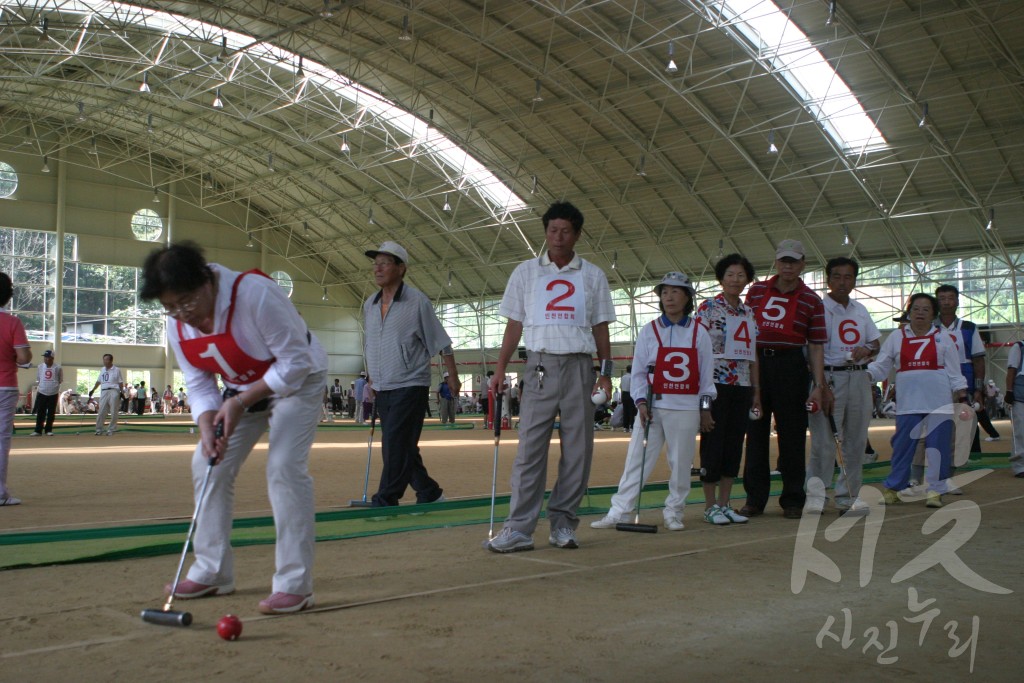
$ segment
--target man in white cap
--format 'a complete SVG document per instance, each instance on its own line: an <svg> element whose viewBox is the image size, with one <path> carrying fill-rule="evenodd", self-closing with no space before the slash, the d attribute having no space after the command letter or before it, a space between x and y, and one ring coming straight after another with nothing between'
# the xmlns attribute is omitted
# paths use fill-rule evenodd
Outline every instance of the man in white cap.
<svg viewBox="0 0 1024 683"><path fill-rule="evenodd" d="M373 507L396 506L410 484L416 492L417 504L443 501L442 489L427 473L418 446L431 387L430 358L440 352L449 374L446 382L452 395L457 396L460 388L451 340L436 316L430 300L420 291L403 282L410 256L403 247L392 241L385 241L378 249L365 252L373 261L373 276L380 290L364 303L365 353L368 383L367 390L375 395L376 410L381 423L383 466L379 488L373 497Z"/></svg>
<svg viewBox="0 0 1024 683"><path fill-rule="evenodd" d="M502 553L534 549L532 536L544 501L549 447L555 418L559 415L562 457L557 480L548 499L547 516L550 526L549 544L569 550L579 546L574 532L579 522L576 512L586 490L593 452L593 391L600 389L610 396L613 367L608 326L616 317L605 273L573 251L583 229L583 214L568 201L552 204L542 217L546 247L542 255L519 264L510 278L498 312L508 318L496 367L488 387L497 394L503 392L507 367L522 337L527 351L526 368L522 381L518 452L512 470L510 509L502 531L485 545L491 551ZM595 350L600 361L599 376L595 387L593 368Z"/></svg>
<svg viewBox="0 0 1024 683"><path fill-rule="evenodd" d="M448 384L448 380L450 376L450 371L444 371L442 381L439 385L436 392L439 409L439 415L441 424L454 424L455 418L455 399Z"/></svg>
<svg viewBox="0 0 1024 683"><path fill-rule="evenodd" d="M777 429L779 449L777 468L782 475L783 487L779 502L787 519L800 519L805 502L806 440L808 421L807 409L831 411L832 397L824 378L823 347L827 338L823 302L799 277L805 266L804 246L798 240L786 239L778 243L775 265L777 275L749 287L745 302L754 312L758 330L757 348L760 371L758 382L761 392L762 418L749 423L743 480L748 499L739 514L748 517L762 514L770 494L769 440L773 414ZM813 378L813 384L808 395L808 385Z"/></svg>
<svg viewBox="0 0 1024 683"><path fill-rule="evenodd" d="M48 349L43 352L43 363L38 366L37 377L38 382L35 409L37 415L35 431L30 436L41 436L45 428L46 435L53 436L53 424L57 408L57 403L63 376L62 367L54 362L54 355L52 350Z"/></svg>

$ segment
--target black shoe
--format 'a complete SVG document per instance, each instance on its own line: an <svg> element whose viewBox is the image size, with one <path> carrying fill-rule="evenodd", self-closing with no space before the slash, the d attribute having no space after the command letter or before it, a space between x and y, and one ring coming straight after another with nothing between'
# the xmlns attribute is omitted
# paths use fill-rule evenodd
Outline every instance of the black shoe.
<svg viewBox="0 0 1024 683"><path fill-rule="evenodd" d="M787 519L800 519L802 516L802 508L796 507L789 507L783 509L783 517Z"/></svg>

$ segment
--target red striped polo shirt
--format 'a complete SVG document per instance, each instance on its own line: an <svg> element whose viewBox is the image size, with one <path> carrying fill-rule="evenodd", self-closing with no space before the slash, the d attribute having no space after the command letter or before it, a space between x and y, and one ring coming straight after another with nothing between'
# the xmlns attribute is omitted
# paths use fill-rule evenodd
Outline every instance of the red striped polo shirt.
<svg viewBox="0 0 1024 683"><path fill-rule="evenodd" d="M758 348L787 347L798 347L810 343L825 343L827 339L827 331L822 299L800 280L796 289L786 293L779 291L776 286L778 274L764 281L751 284L744 302L754 310L758 326ZM777 323L765 323L762 315L765 311L765 307L771 307L773 311L785 310L784 318ZM795 296L795 307L789 310Z"/></svg>

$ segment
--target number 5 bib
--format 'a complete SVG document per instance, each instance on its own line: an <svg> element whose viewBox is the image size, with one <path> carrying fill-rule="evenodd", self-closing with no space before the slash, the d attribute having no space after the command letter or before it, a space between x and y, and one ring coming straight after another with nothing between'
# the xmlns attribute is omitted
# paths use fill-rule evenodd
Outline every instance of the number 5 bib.
<svg viewBox="0 0 1024 683"><path fill-rule="evenodd" d="M698 393L700 382L700 377L696 346L696 339L698 328L696 321L691 322L693 333L690 347L664 347L657 326L657 321L653 321L651 325L659 345L652 387L655 394L673 394L694 395Z"/></svg>
<svg viewBox="0 0 1024 683"><path fill-rule="evenodd" d="M183 327L179 320L177 324L181 350L188 362L197 368L211 373L221 375L226 382L237 385L247 384L260 379L274 362L274 358L264 360L253 358L240 348L231 333L231 328L238 286L243 277L252 274L268 277L258 270L252 270L241 274L236 280L232 288L231 299L225 332L191 339L182 338Z"/></svg>
<svg viewBox="0 0 1024 683"><path fill-rule="evenodd" d="M532 322L537 325L556 325L583 326L587 325L585 288L581 271L570 271L539 277L534 290Z"/></svg>

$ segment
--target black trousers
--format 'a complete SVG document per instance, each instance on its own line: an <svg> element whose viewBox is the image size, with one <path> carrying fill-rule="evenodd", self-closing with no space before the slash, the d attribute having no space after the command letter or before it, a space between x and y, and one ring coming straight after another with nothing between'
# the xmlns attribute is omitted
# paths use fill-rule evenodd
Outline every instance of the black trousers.
<svg viewBox="0 0 1024 683"><path fill-rule="evenodd" d="M716 384L718 395L712 405L712 417L715 425L712 431L700 434L700 466L706 470L706 474L700 478L703 483L718 483L723 476L733 478L737 476L743 452L743 443L749 421L749 414L753 397L753 388L735 385Z"/></svg>
<svg viewBox="0 0 1024 683"><path fill-rule="evenodd" d="M57 408L58 394L48 396L37 392L34 411L37 415L35 432L40 433L44 432L44 425L46 431L51 433Z"/></svg>
<svg viewBox="0 0 1024 683"><path fill-rule="evenodd" d="M629 391L622 391L621 393L623 409L623 427L630 430L634 427L635 420L637 412L635 403Z"/></svg>
<svg viewBox="0 0 1024 683"><path fill-rule="evenodd" d="M442 489L429 475L423 463L418 444L424 421L428 399L429 387L407 387L376 392L376 406L381 428L383 467L378 491L372 496L374 507L397 505L410 484L416 492L418 503L434 502L442 493Z"/></svg>
<svg viewBox="0 0 1024 683"><path fill-rule="evenodd" d="M762 511L767 504L770 492L770 476L769 447L773 414L776 422L779 451L777 467L782 476L783 487L779 502L782 508L802 508L805 501L804 487L806 472L806 440L808 417L805 408L810 378L807 362L801 349L788 349L772 356L759 351L762 416L759 420L749 421L747 429L746 461L743 476L748 505Z"/></svg>

